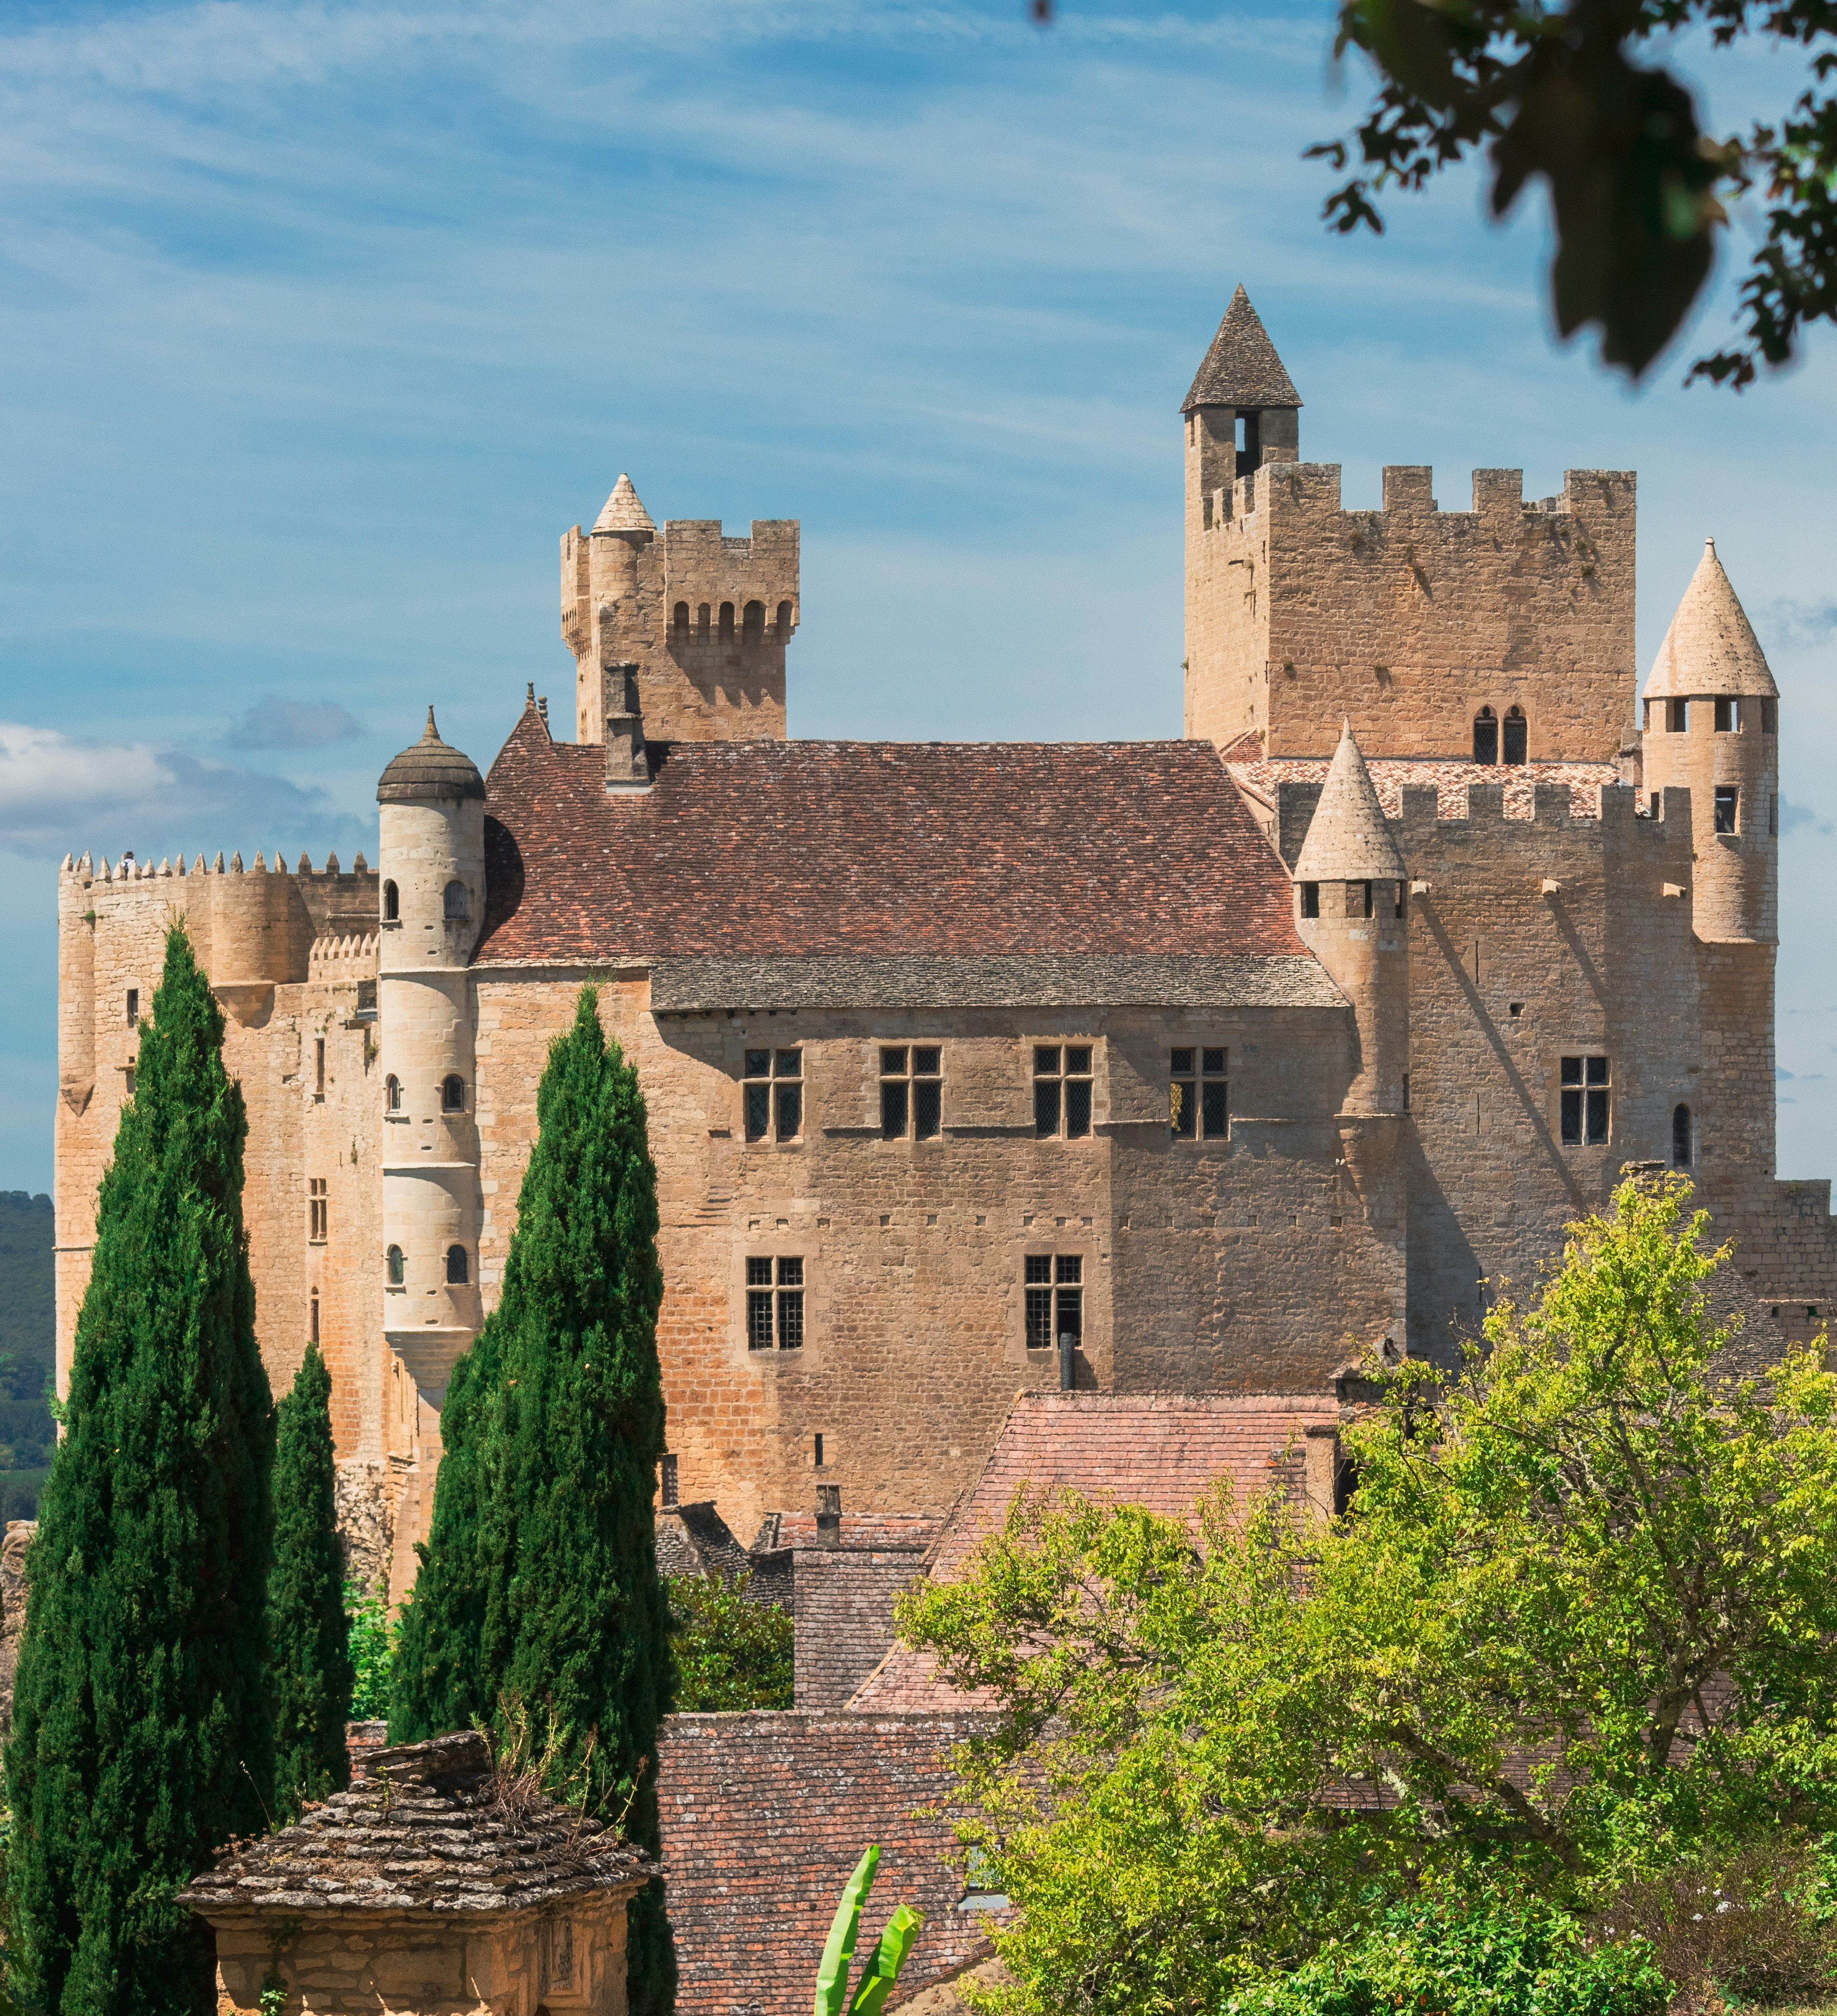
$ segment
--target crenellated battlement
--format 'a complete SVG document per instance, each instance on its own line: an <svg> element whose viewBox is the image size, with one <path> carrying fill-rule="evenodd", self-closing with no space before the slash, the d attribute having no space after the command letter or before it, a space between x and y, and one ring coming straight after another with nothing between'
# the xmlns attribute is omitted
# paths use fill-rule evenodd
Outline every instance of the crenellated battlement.
<svg viewBox="0 0 1837 2016"><path fill-rule="evenodd" d="M1515 513L1528 520L1589 520L1635 509L1636 479L1633 472L1595 470L1566 470L1561 493L1534 501L1524 499L1522 469L1482 468L1471 471L1470 506L1443 510L1435 495L1432 466L1387 465L1382 471L1383 502L1378 509L1345 509L1342 500L1342 465L1272 460L1234 481L1228 492L1222 488L1205 499L1201 532L1251 540L1261 528L1255 521L1265 512L1278 510L1299 517L1352 520L1348 532L1373 532L1385 528L1380 521L1407 519L1414 529L1421 520L1471 522L1446 527L1460 531Z"/></svg>
<svg viewBox="0 0 1837 2016"><path fill-rule="evenodd" d="M350 933L316 938L309 950L308 977L309 981L330 983L375 977L378 969L380 934Z"/></svg>
<svg viewBox="0 0 1837 2016"><path fill-rule="evenodd" d="M175 860L164 856L157 864L126 853L112 866L106 856L94 859L86 851L81 858L66 853L59 873L82 882L113 883L220 875L272 874L309 884L344 887L372 873L361 851L355 855L351 871L341 870L335 853L328 854L323 868L314 871L308 856L302 853L295 868L289 869L283 855L277 850L271 867L259 849L246 869L240 850L232 854L227 863L221 850L208 864L200 852L188 870L182 853Z"/></svg>

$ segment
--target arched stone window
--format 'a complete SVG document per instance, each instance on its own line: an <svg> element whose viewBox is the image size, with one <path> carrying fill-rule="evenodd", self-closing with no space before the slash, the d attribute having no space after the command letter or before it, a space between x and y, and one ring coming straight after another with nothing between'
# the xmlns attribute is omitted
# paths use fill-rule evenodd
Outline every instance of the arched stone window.
<svg viewBox="0 0 1837 2016"><path fill-rule="evenodd" d="M1521 707L1515 704L1508 709L1503 725L1503 762L1507 765L1522 765L1526 763L1528 754L1528 722Z"/></svg>
<svg viewBox="0 0 1837 2016"><path fill-rule="evenodd" d="M447 920L466 920L469 915L468 894L463 882L456 880L449 881L445 886L443 900L444 916Z"/></svg>
<svg viewBox="0 0 1837 2016"><path fill-rule="evenodd" d="M385 1111L389 1114L398 1114L402 1109L402 1096L401 1082L394 1074L389 1074L384 1080Z"/></svg>
<svg viewBox="0 0 1837 2016"><path fill-rule="evenodd" d="M1476 764L1493 765L1499 761L1499 729L1497 718L1490 706L1482 706L1479 710L1473 725L1473 760Z"/></svg>
<svg viewBox="0 0 1837 2016"><path fill-rule="evenodd" d="M382 918L386 923L399 922L400 914L399 895L397 884L394 880L385 880L382 885Z"/></svg>
<svg viewBox="0 0 1837 2016"><path fill-rule="evenodd" d="M465 1082L460 1075L451 1073L443 1079L441 1088L441 1109L445 1113L458 1113L465 1111L466 1098Z"/></svg>
<svg viewBox="0 0 1837 2016"><path fill-rule="evenodd" d="M1674 1108L1673 1116L1672 1162L1673 1167L1680 1169L1690 1168L1695 1161L1691 1110L1687 1103L1680 1103Z"/></svg>
<svg viewBox="0 0 1837 2016"><path fill-rule="evenodd" d="M387 1249L386 1261L387 1284L393 1288L404 1286L405 1276L405 1262L402 1249L398 1245L391 1244Z"/></svg>
<svg viewBox="0 0 1837 2016"><path fill-rule="evenodd" d="M466 1249L462 1244L453 1244L448 1248L446 1257L446 1280L448 1285L466 1285L469 1281L469 1265Z"/></svg>

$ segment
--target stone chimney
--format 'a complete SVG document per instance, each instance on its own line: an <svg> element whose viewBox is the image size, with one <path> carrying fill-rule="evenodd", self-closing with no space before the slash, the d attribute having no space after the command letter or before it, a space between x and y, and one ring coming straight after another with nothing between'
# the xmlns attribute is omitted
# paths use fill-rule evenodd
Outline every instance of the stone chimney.
<svg viewBox="0 0 1837 2016"><path fill-rule="evenodd" d="M648 790L652 781L646 747L638 691L639 664L634 661L618 661L605 667L603 690L606 787L608 792Z"/></svg>
<svg viewBox="0 0 1837 2016"><path fill-rule="evenodd" d="M831 1548L839 1545L841 1514L840 1485L825 1484L816 1486L816 1512L817 1545Z"/></svg>

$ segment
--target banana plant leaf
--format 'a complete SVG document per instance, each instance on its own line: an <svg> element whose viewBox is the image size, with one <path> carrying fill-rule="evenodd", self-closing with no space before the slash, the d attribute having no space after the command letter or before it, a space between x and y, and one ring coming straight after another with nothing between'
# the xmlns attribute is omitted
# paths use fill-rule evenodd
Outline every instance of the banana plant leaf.
<svg viewBox="0 0 1837 2016"><path fill-rule="evenodd" d="M880 1855L878 1845L869 1845L845 1887L819 1964L814 2001L814 2016L844 2016L849 1977L863 1906L873 1883Z"/></svg>
<svg viewBox="0 0 1837 2016"><path fill-rule="evenodd" d="M878 2016L924 1921L921 1915L902 1903L893 1912L865 1968L848 2010L848 2016Z"/></svg>

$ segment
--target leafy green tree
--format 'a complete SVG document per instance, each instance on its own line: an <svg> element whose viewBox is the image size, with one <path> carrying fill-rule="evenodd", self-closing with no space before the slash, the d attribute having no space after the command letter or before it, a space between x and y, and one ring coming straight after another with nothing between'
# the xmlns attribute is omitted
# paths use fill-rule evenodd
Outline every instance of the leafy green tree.
<svg viewBox="0 0 1837 2016"><path fill-rule="evenodd" d="M637 1075L601 1031L595 988L582 988L573 1027L553 1044L538 1096L538 1132L523 1184L499 1304L448 1385L430 1538L401 1627L390 1716L392 1740L408 1741L479 1723L545 1760L553 1787L594 1812L621 1817L629 1838L657 1853L656 1742L672 1686L665 1595L655 1563L653 1499L665 1422L654 1327L661 1294L654 1177ZM661 2016L673 2003L675 1964L659 1882L634 1899L628 1936L629 1995L634 2016Z"/></svg>
<svg viewBox="0 0 1837 2016"><path fill-rule="evenodd" d="M298 1817L306 1803L348 1785L349 1769L345 1737L354 1679L342 1587L342 1550L337 1525L333 1443L330 1417L330 1376L317 1345L308 1345L290 1393L279 1405L274 1486L275 1557L269 1592L277 1817L286 1822Z"/></svg>
<svg viewBox="0 0 1837 2016"><path fill-rule="evenodd" d="M391 1676L398 1629L388 1615L386 1580L380 1578L375 1588L366 1593L353 1582L344 1585L344 1605L348 1628L348 1647L354 1670L351 1713L354 1720L384 1719L388 1712Z"/></svg>
<svg viewBox="0 0 1837 2016"><path fill-rule="evenodd" d="M752 1600L746 1593L747 1576L729 1582L718 1575L670 1576L667 1581L678 1682L675 1708L681 1712L709 1712L789 1708L793 1705L794 1624L790 1613L776 1604Z"/></svg>
<svg viewBox="0 0 1837 2016"><path fill-rule="evenodd" d="M1022 1498L960 1582L908 1592L901 1627L959 1684L993 1689L1003 1714L966 1758L989 1877L1023 1908L998 1943L1016 1978L997 2003L1010 2011L1212 2009L1248 1981L1365 1927L1374 1899L1487 1876L1569 1906L1716 1845L1830 1828L1837 1802L1837 1381L1811 1350L1788 1352L1764 1381L1719 1378L1711 1359L1728 1337L1707 1312L1704 1215L1686 1215L1687 1183L1623 1183L1612 1214L1573 1226L1562 1262L1528 1310L1502 1303L1487 1321L1486 1348L1452 1373L1406 1364L1374 1419L1347 1432L1359 1481L1349 1516L1330 1524L1273 1489L1238 1506L1222 1488L1198 1508L1195 1530L1136 1508Z"/></svg>
<svg viewBox="0 0 1837 2016"><path fill-rule="evenodd" d="M271 1555L274 1409L258 1349L241 1203L245 1116L242 1096L222 1067L223 1021L182 930L174 928L100 1197L91 1279L77 1320L63 1439L41 1499L5 1769L14 1823L9 1859L18 1988L56 2016L185 2016L214 2007L211 1935L173 1895L231 1835L260 1831L272 1802L273 1756L267 1677L266 1596Z"/></svg>
<svg viewBox="0 0 1837 2016"><path fill-rule="evenodd" d="M1519 6L1512 0L1338 0L1338 52L1361 51L1378 73L1378 94L1353 135L1310 150L1356 173L1327 199L1327 214L1341 231L1382 228L1374 192L1421 189L1443 169L1483 149L1492 165L1491 208L1503 216L1533 178L1549 186L1557 244L1551 274L1554 309L1562 334L1597 326L1605 360L1638 377L1677 333L1710 273L1732 200L1760 191L1765 221L1741 289L1743 326L1738 344L1698 360L1691 374L1741 387L1792 356L1806 322L1837 320L1837 10L1817 0L1567 0L1567 5ZM1666 58L1670 38L1695 27L1720 50L1759 36L1803 55L1804 88L1771 117L1720 141L1706 133L1693 90Z"/></svg>

